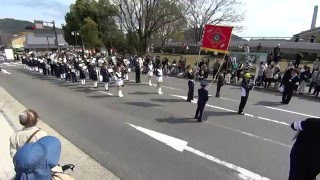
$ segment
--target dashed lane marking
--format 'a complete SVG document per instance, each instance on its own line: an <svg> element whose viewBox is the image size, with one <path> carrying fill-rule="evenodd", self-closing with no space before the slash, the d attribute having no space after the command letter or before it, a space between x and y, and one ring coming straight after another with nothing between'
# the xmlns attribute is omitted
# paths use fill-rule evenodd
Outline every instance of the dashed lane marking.
<svg viewBox="0 0 320 180"><path fill-rule="evenodd" d="M261 117L259 116L257 117L251 114L246 113L243 115L248 116L254 118L256 118L266 121L275 123L284 125L289 126L290 124L283 122L279 121L266 118ZM225 111L232 112L236 113L237 111L221 107L215 106L208 104L206 104L206 106L211 107L217 109L223 110ZM185 96L175 95L171 95L170 93L170 96L177 97L182 99L187 100L187 97ZM193 103L197 103L197 101L195 100L190 101Z"/></svg>
<svg viewBox="0 0 320 180"><path fill-rule="evenodd" d="M249 133L242 131L232 128L217 124L209 121L205 121L204 123L219 127L225 129L236 132L252 137L257 139L270 142L276 144L287 147L289 147L290 149L291 145L286 144L273 140L259 136Z"/></svg>
<svg viewBox="0 0 320 180"><path fill-rule="evenodd" d="M281 111L290 113L299 115L313 118L320 118L320 117L315 116L307 114L296 112L288 110L278 108L267 106L261 106L269 109L271 109Z"/></svg>

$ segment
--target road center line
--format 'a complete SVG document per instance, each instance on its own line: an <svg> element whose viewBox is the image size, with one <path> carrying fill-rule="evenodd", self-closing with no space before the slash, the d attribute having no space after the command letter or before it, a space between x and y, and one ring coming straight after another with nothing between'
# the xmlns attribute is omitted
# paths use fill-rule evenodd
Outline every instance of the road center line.
<svg viewBox="0 0 320 180"><path fill-rule="evenodd" d="M213 123L209 121L205 121L204 123L208 124L222 128L232 131L234 131L248 136L253 137L260 140L266 141L277 144L283 146L291 148L291 146L280 142L276 141L266 138L259 136L249 133L235 129L221 125L214 123Z"/></svg>
<svg viewBox="0 0 320 180"><path fill-rule="evenodd" d="M240 101L227 98L223 97L220 97L220 99L222 99L236 102L240 102Z"/></svg>
<svg viewBox="0 0 320 180"><path fill-rule="evenodd" d="M256 116L249 114L246 113L243 115L248 116L254 118L256 118L266 121L280 124L289 126L289 124L284 122L279 121L266 118L260 117L261 116L257 117ZM206 104L206 106L211 107L217 109L223 110L225 111L232 112L236 113L237 111L229 109L216 106L210 105L211 104ZM177 97L182 99L187 100L187 97L185 96L175 95L171 95L170 93L170 96ZM197 103L197 101L195 100L190 101L193 103Z"/></svg>
<svg viewBox="0 0 320 180"><path fill-rule="evenodd" d="M315 116L307 114L305 114L301 113L288 110L278 108L267 106L261 106L269 109L271 109L281 111L295 114L304 116L314 118L320 118L320 117Z"/></svg>

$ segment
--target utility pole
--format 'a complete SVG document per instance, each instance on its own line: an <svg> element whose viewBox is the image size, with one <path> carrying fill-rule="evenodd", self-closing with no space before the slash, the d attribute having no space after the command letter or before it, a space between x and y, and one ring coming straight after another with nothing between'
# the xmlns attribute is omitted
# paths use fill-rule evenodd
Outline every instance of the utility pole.
<svg viewBox="0 0 320 180"><path fill-rule="evenodd" d="M53 20L52 22L55 35L55 43L57 47L58 51L59 49L59 45L58 40L57 33L55 25L55 21Z"/></svg>

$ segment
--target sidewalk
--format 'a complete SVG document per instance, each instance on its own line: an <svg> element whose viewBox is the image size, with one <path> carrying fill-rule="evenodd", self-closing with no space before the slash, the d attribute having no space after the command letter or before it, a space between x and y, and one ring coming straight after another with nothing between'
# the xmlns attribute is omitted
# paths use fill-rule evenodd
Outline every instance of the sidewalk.
<svg viewBox="0 0 320 180"><path fill-rule="evenodd" d="M0 115L0 128L1 126L0 135L0 155L1 153L0 160L0 170L1 168L0 175L0 180L7 180L13 178L15 173L14 172L14 167L12 162L12 158L10 157L9 146L9 138L12 133L14 133L14 131L7 121L5 119L1 112Z"/></svg>
<svg viewBox="0 0 320 180"><path fill-rule="evenodd" d="M40 120L38 123L38 127L45 131L50 135L57 137L61 141L62 147L62 151L60 160L59 164L75 164L75 171L69 171L74 178L78 180L98 179L111 180L120 180L115 175L97 162L65 138L52 128ZM12 160L10 156L9 149L9 138L14 131L14 129L21 129L21 125L19 124L18 115L26 108L16 100L7 92L0 86L0 151L0 169L0 180L8 180L14 176L14 171Z"/></svg>

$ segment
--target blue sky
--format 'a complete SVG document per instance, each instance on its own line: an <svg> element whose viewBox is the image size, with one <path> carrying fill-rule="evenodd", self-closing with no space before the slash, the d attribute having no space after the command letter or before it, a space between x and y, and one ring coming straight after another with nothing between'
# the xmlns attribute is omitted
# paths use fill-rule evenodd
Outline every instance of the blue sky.
<svg viewBox="0 0 320 180"><path fill-rule="evenodd" d="M245 20L242 24L245 29L241 32L237 32L237 35L249 37L255 36L276 37L289 37L294 34L310 28L314 5L320 5L320 1L317 2L313 0L239 0L243 3L242 8L245 12ZM32 21L36 19L47 21L55 20L59 28L64 21L64 14L68 11L70 4L76 0L0 0L0 18L12 18ZM320 26L319 22L320 18L318 15L317 25Z"/></svg>

